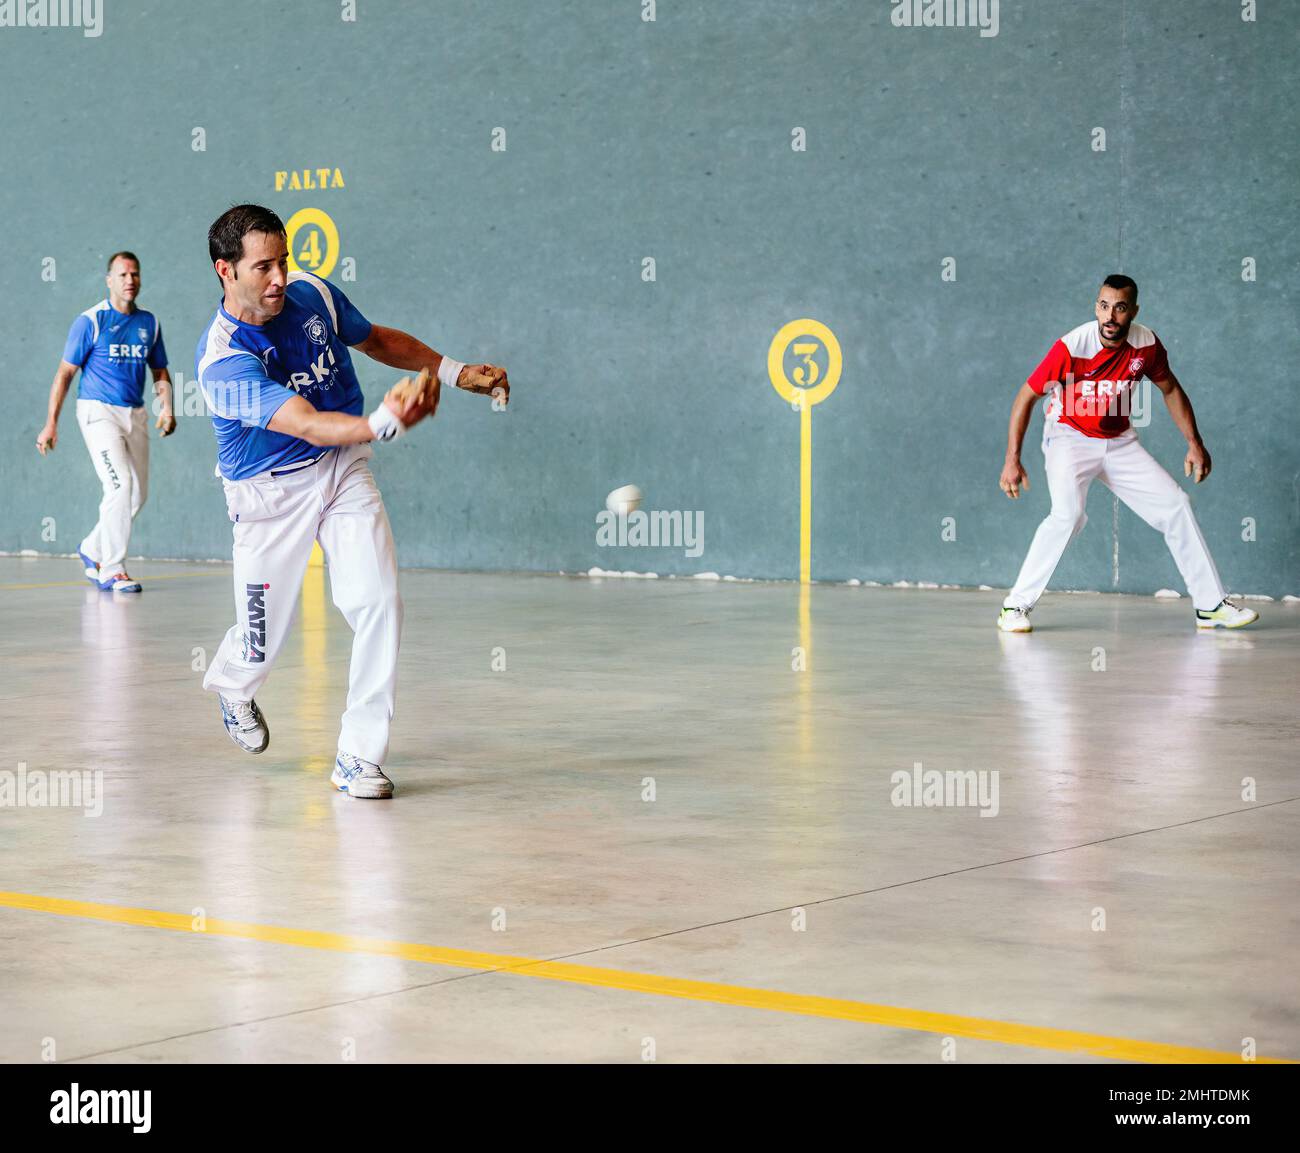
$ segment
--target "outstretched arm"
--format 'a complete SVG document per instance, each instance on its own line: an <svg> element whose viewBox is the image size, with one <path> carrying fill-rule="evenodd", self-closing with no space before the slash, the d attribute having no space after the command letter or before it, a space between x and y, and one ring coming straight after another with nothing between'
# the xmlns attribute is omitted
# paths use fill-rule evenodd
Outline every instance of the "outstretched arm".
<svg viewBox="0 0 1300 1153"><path fill-rule="evenodd" d="M1209 476L1212 466L1211 458L1201 439L1190 400L1175 375L1170 371L1167 376L1153 382L1162 393L1167 407L1175 424L1188 441L1188 450L1184 460L1185 475L1192 475L1197 484Z"/></svg>
<svg viewBox="0 0 1300 1153"><path fill-rule="evenodd" d="M1026 384L1021 386L1013 402L1009 421L1007 450L999 486L1011 499L1018 499L1021 487L1028 490L1029 480L1022 466L1020 456L1024 438L1035 404L1041 396Z"/></svg>
<svg viewBox="0 0 1300 1153"><path fill-rule="evenodd" d="M414 372L427 366L435 375L443 360L443 356L413 336L401 330L373 324L368 338L354 347L373 359L392 367Z"/></svg>
<svg viewBox="0 0 1300 1153"><path fill-rule="evenodd" d="M426 368L442 382L479 394L503 397L508 403L509 383L504 369L489 365L463 365L451 360L404 331L375 324L366 339L353 347L387 366L413 371Z"/></svg>

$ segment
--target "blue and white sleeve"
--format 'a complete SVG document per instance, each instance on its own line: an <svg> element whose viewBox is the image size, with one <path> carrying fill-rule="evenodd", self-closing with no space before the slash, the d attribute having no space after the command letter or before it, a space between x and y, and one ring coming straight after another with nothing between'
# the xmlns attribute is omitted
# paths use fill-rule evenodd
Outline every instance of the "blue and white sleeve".
<svg viewBox="0 0 1300 1153"><path fill-rule="evenodd" d="M147 359L148 365L154 369L166 368L168 364L167 356L160 322L155 316L154 320L155 328L155 338Z"/></svg>
<svg viewBox="0 0 1300 1153"><path fill-rule="evenodd" d="M342 291L329 281L324 281L333 299L338 320L338 334L348 346L355 346L365 341L370 335L372 325Z"/></svg>
<svg viewBox="0 0 1300 1153"><path fill-rule="evenodd" d="M94 336L90 319L83 314L78 316L70 328L61 360L80 368L84 365L94 345Z"/></svg>
<svg viewBox="0 0 1300 1153"><path fill-rule="evenodd" d="M277 410L296 393L268 377L260 360L250 353L239 353L213 362L203 368L199 381L206 402L213 415L252 426L265 429Z"/></svg>

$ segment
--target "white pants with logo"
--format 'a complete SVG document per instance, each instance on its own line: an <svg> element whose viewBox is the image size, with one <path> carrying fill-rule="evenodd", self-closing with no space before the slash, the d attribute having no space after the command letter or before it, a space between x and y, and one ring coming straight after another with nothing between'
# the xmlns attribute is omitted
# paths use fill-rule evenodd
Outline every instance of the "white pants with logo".
<svg viewBox="0 0 1300 1153"><path fill-rule="evenodd" d="M1030 610L1043 593L1067 545L1086 525L1086 498L1092 479L1098 479L1142 519L1163 534L1196 609L1213 610L1227 595L1191 508L1186 490L1148 453L1131 430L1114 439L1092 438L1065 427L1049 431L1043 447L1052 511L1039 525L1015 584L1004 602Z"/></svg>
<svg viewBox="0 0 1300 1153"><path fill-rule="evenodd" d="M113 405L90 399L78 399L76 403L77 420L103 489L98 522L81 544L79 550L100 563L103 576L111 576L123 570L133 520L146 501L148 485L148 427L145 409Z"/></svg>
<svg viewBox="0 0 1300 1153"><path fill-rule="evenodd" d="M382 766L387 756L390 724L394 712L397 664L403 608L398 589L395 550L389 521L378 489L367 462L373 452L369 444L335 448L314 465L276 477L267 472L242 481L223 481L234 534L234 583L237 623L227 632L204 678L204 688L238 700L251 700L263 685L292 623L314 541L319 540L328 564L332 598L354 632L348 696L337 748Z"/></svg>

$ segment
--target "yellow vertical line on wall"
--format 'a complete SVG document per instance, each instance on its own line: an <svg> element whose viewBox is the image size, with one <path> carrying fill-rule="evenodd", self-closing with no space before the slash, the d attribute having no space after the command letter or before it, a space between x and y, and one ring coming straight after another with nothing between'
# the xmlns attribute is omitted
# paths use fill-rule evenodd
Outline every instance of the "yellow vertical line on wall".
<svg viewBox="0 0 1300 1153"><path fill-rule="evenodd" d="M806 657L805 669L811 669L810 655L811 645L810 594L809 588L805 586L800 588L799 603L799 643Z"/></svg>
<svg viewBox="0 0 1300 1153"><path fill-rule="evenodd" d="M804 401L800 407L801 437L800 462L800 582L806 585L811 579L812 496L812 469L811 465L812 449L812 405Z"/></svg>
<svg viewBox="0 0 1300 1153"><path fill-rule="evenodd" d="M323 564L318 566L310 566L304 577L301 606L302 611L304 662L308 670L319 668L325 658L325 630L326 616L325 593L325 574Z"/></svg>
<svg viewBox="0 0 1300 1153"><path fill-rule="evenodd" d="M800 413L801 431L800 466L800 582L805 585L811 581L812 493L812 453L811 408L831 395L838 383L842 367L842 355L838 341L826 325L810 318L788 322L776 334L769 346L767 360L769 378L777 394ZM793 373L793 381L787 374L786 355L792 351L801 362ZM814 356L823 349L826 361L825 372L821 370Z"/></svg>
<svg viewBox="0 0 1300 1153"><path fill-rule="evenodd" d="M814 670L813 663L811 637L810 589L809 583L802 583L799 590L799 642L804 658L803 671L799 674L798 717L799 744L802 764L806 767L810 767L813 748L814 725L811 708Z"/></svg>
<svg viewBox="0 0 1300 1153"><path fill-rule="evenodd" d="M328 614L325 585L326 575L322 557L321 562L312 561L306 571L301 592L302 672L295 697L300 730L308 734L324 718L328 685L327 645L328 633L327 628ZM323 752L304 757L301 767L304 771L316 775L328 772L333 759ZM320 547L318 542L314 550L320 555ZM308 811L307 817L318 815L313 811ZM322 809L322 805L316 804L311 809ZM327 750L333 746L327 744L322 747Z"/></svg>

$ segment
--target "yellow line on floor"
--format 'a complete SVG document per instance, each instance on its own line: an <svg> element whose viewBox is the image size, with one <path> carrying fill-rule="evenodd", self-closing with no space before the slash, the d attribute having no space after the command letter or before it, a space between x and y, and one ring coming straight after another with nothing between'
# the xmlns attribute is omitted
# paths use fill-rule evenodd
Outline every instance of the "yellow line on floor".
<svg viewBox="0 0 1300 1153"><path fill-rule="evenodd" d="M91 583L85 578L77 580L37 583L0 584L0 590L21 590L83 586L89 588ZM142 583L149 583L154 581L219 575L230 576L230 570L210 570L202 572L192 572L169 574L157 574L140 578Z"/></svg>
<svg viewBox="0 0 1300 1153"><path fill-rule="evenodd" d="M1174 1063L1242 1063L1241 1054L1179 1046L817 996L753 988L506 955L209 918L199 933L190 915L0 891L0 906L123 924L357 954L389 956L413 962L515 974L591 986L890 1027L1135 1062ZM1258 1063L1294 1063L1259 1056Z"/></svg>

